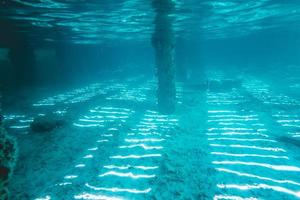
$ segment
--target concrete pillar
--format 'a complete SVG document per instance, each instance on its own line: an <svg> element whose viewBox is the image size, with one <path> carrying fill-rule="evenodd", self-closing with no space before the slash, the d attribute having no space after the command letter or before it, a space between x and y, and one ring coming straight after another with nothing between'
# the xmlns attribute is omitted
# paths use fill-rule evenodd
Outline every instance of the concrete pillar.
<svg viewBox="0 0 300 200"><path fill-rule="evenodd" d="M176 57L175 61L176 65L176 80L182 82L186 82L188 77L189 63L188 65L189 58L189 54L190 54L189 50L187 46L187 41L186 41L183 39L178 39L176 43L175 57Z"/></svg>
<svg viewBox="0 0 300 200"><path fill-rule="evenodd" d="M170 0L153 0L152 5L156 12L156 16L154 22L155 28L154 32L152 36L152 44L154 48L155 52L156 69L158 81L158 91L157 89L158 107L159 111L164 114L170 114L175 111L176 103L175 73L174 54L175 41L174 34L172 27L172 21L169 15L174 8L173 2Z"/></svg>

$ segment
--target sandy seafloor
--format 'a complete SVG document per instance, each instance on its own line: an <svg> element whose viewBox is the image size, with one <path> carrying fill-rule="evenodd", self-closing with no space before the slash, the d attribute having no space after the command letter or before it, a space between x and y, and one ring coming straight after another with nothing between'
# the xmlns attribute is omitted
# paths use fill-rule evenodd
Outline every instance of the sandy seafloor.
<svg viewBox="0 0 300 200"><path fill-rule="evenodd" d="M74 199L199 199L300 199L300 122L299 113L300 103L295 92L299 87L290 80L289 90L285 90L254 74L228 74L221 70L206 71L207 79L211 82L208 86L192 83L177 83L177 98L178 102L176 114L167 116L156 113L155 82L142 77L123 80L114 80L91 83L78 88L58 92L52 96L44 94L22 103L22 110L18 107L7 109L6 122L9 132L17 137L19 145L19 160L10 184L12 199L17 200L36 199L40 200L53 199L63 200ZM63 117L66 122L64 126L48 133L32 133L28 127L32 119L38 115L53 112Z"/></svg>

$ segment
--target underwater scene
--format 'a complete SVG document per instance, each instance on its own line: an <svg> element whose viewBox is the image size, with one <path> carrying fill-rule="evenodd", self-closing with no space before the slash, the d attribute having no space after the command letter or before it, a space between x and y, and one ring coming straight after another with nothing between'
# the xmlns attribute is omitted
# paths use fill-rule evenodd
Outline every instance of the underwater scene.
<svg viewBox="0 0 300 200"><path fill-rule="evenodd" d="M300 199L300 0L43 0L0 0L0 200L295 200Z"/></svg>

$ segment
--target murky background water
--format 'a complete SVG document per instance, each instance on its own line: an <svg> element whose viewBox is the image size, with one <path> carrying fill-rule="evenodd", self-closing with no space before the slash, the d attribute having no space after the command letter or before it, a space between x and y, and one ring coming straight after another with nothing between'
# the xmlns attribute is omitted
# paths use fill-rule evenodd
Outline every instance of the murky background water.
<svg viewBox="0 0 300 200"><path fill-rule="evenodd" d="M3 127L17 142L18 153L17 162L7 165L4 148L0 147L0 183L5 179L3 169L9 168L14 170L9 177L9 184L5 186L9 191L11 199L22 200L101 199L248 199L296 199L300 198L300 47L300 2L293 0L288 1L274 0L215 1L187 0L39 0L1 0L0 5L0 53L1 113L4 117ZM0 144L3 135L1 131Z"/></svg>

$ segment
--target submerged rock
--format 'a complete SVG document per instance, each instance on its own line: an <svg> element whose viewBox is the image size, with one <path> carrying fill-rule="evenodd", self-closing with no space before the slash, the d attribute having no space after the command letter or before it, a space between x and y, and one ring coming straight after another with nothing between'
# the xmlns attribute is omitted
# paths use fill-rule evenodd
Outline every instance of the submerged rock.
<svg viewBox="0 0 300 200"><path fill-rule="evenodd" d="M0 200L9 199L9 193L8 188L9 180L12 174L17 158L17 147L15 139L7 135L7 133L1 126L0 129Z"/></svg>
<svg viewBox="0 0 300 200"><path fill-rule="evenodd" d="M31 130L34 132L39 132L37 133L44 132L48 132L52 131L57 128L61 127L65 124L65 120L60 116L55 115L51 114L50 115L40 116L36 117L30 125Z"/></svg>
<svg viewBox="0 0 300 200"><path fill-rule="evenodd" d="M300 141L299 139L286 136L282 136L277 139L282 142L287 144L288 145L293 145L299 147L300 147Z"/></svg>

